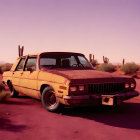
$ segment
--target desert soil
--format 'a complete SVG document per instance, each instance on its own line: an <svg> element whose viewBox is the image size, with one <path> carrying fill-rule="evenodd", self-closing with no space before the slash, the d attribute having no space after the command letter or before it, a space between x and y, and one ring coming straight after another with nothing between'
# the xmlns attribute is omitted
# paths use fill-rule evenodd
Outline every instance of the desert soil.
<svg viewBox="0 0 140 140"><path fill-rule="evenodd" d="M20 96L19 98L11 98L4 102L0 104L0 139L3 140L64 140L62 139L69 140L122 140L120 139L127 140L139 140L140 138L140 96L132 99L125 102L118 108L103 107L81 108L68 108L64 109L61 113L57 114L46 111L43 107L40 101L24 96ZM137 90L140 91L140 78L137 82Z"/></svg>

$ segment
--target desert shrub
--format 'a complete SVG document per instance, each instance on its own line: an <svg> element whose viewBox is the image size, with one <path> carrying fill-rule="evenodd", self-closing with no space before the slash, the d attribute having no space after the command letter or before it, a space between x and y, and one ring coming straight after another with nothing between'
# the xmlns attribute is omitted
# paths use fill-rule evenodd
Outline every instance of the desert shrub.
<svg viewBox="0 0 140 140"><path fill-rule="evenodd" d="M110 63L108 64L104 63L100 65L99 65L97 69L98 70L108 72L114 72L115 70L115 66Z"/></svg>
<svg viewBox="0 0 140 140"><path fill-rule="evenodd" d="M0 92L5 89L4 85L0 82Z"/></svg>
<svg viewBox="0 0 140 140"><path fill-rule="evenodd" d="M5 92L1 91L0 94L0 101L4 100L4 99L6 96Z"/></svg>
<svg viewBox="0 0 140 140"><path fill-rule="evenodd" d="M0 82L0 101L2 101L10 97L9 96L9 95L6 94L5 91L4 85Z"/></svg>
<svg viewBox="0 0 140 140"><path fill-rule="evenodd" d="M2 74L2 70L0 66L0 74Z"/></svg>
<svg viewBox="0 0 140 140"><path fill-rule="evenodd" d="M6 92L4 90L0 92L0 101L4 101L8 99L9 97L10 99L10 95L6 94Z"/></svg>
<svg viewBox="0 0 140 140"><path fill-rule="evenodd" d="M126 74L132 74L136 73L139 69L139 66L134 63L127 63L123 65L120 70L124 72Z"/></svg>
<svg viewBox="0 0 140 140"><path fill-rule="evenodd" d="M2 72L9 71L11 69L12 65L13 64L7 63L5 64L4 64L0 66L2 71Z"/></svg>

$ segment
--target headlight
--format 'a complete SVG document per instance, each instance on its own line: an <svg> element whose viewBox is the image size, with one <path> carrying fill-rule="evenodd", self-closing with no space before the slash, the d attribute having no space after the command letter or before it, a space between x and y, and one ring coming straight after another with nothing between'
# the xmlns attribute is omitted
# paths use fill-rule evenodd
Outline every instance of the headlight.
<svg viewBox="0 0 140 140"><path fill-rule="evenodd" d="M78 89L80 91L84 91L85 89L84 85L80 85Z"/></svg>
<svg viewBox="0 0 140 140"><path fill-rule="evenodd" d="M72 86L71 88L70 86L70 92L74 92L77 91L77 87L76 86Z"/></svg>
<svg viewBox="0 0 140 140"><path fill-rule="evenodd" d="M129 85L129 83L125 83L125 87L127 90L130 86Z"/></svg>
<svg viewBox="0 0 140 140"><path fill-rule="evenodd" d="M130 85L132 89L135 88L135 83L131 83L131 85Z"/></svg>

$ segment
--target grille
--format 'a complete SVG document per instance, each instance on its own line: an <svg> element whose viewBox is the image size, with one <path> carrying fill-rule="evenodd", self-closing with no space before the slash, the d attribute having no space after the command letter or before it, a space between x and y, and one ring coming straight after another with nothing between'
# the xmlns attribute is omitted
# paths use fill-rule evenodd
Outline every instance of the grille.
<svg viewBox="0 0 140 140"><path fill-rule="evenodd" d="M118 92L120 92L125 89L125 83L100 83L102 84L98 83L100 84L89 84L88 87L88 93L99 94L110 94Z"/></svg>

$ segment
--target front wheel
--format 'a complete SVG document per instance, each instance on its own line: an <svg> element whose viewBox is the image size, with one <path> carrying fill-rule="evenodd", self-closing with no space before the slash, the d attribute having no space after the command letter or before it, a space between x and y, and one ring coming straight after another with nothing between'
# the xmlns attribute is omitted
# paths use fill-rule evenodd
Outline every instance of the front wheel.
<svg viewBox="0 0 140 140"><path fill-rule="evenodd" d="M47 87L43 90L41 99L42 103L46 110L47 109L48 111L55 112L60 112L63 107L63 106L56 97L54 92L52 88L51 87Z"/></svg>

